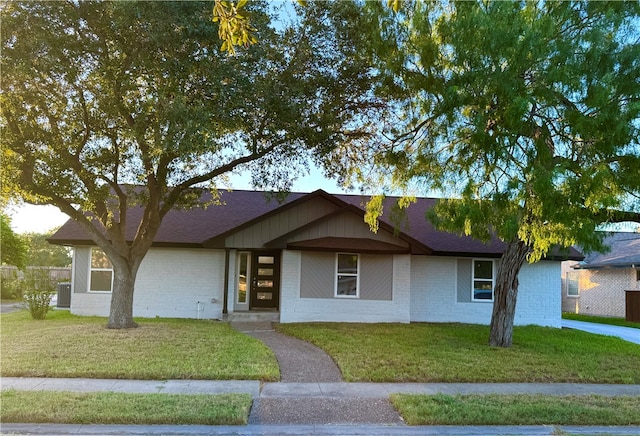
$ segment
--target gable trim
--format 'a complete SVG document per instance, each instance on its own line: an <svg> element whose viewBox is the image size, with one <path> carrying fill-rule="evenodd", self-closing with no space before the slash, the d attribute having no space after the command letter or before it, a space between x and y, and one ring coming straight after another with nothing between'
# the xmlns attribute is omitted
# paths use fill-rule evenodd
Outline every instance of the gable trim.
<svg viewBox="0 0 640 436"><path fill-rule="evenodd" d="M290 250L331 252L349 252L367 254L409 254L410 248L372 239L364 238L325 237L321 238L293 242L288 244L286 248Z"/></svg>
<svg viewBox="0 0 640 436"><path fill-rule="evenodd" d="M243 223L235 227L208 239L204 240L202 244L205 248L225 248L225 242L226 238L233 234L250 227L260 222L301 204L316 198L322 198L338 206L343 206L343 202L334 196L320 189L284 204L264 214Z"/></svg>

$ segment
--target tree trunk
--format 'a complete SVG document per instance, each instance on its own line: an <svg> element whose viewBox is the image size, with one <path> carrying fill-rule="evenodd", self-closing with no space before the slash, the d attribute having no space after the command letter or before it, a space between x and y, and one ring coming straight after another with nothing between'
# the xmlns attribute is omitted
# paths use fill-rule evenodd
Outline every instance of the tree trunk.
<svg viewBox="0 0 640 436"><path fill-rule="evenodd" d="M135 279L137 272L137 268L133 267L127 262L123 260L122 262L112 262L113 266L114 276L113 291L111 301L110 313L107 328L114 329L123 329L134 328L138 326L133 319L133 300Z"/></svg>
<svg viewBox="0 0 640 436"><path fill-rule="evenodd" d="M501 258L498 269L494 294L494 303L490 329L490 335L489 344L492 346L503 347L511 347L515 312L518 288L519 285L518 276L522 266L526 260L529 248L524 242L518 240L509 242L507 247Z"/></svg>

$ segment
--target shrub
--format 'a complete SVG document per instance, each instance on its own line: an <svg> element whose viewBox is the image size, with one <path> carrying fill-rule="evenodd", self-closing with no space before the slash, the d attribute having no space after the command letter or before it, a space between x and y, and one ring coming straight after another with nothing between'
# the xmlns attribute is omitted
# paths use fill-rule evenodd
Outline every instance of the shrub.
<svg viewBox="0 0 640 436"><path fill-rule="evenodd" d="M52 296L55 292L56 282L50 278L48 270L38 269L28 269L25 273L23 298L29 311L33 319L44 319L49 309Z"/></svg>
<svg viewBox="0 0 640 436"><path fill-rule="evenodd" d="M18 277L18 271L16 270L14 271L8 271L4 272L0 278L0 296L2 299L15 300L21 300L23 291L22 285L22 281L20 277Z"/></svg>

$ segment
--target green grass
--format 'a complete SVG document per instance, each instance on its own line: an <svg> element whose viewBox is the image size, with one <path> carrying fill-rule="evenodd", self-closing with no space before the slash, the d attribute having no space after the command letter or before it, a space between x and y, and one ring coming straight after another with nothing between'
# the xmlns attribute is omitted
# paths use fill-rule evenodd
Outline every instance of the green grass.
<svg viewBox="0 0 640 436"><path fill-rule="evenodd" d="M279 324L278 330L313 343L326 351L338 364L346 381L375 382L566 382L589 383L640 383L640 346L614 338L594 335L578 331L529 326L515 328L513 348L508 349L488 347L489 330L487 326L459 324L356 324L308 323L304 324Z"/></svg>
<svg viewBox="0 0 640 436"><path fill-rule="evenodd" d="M1 393L2 408L0 414L0 422L94 424L164 424L185 425L189 424L216 425L247 425L252 400L250 394L196 395L152 394L129 394L108 392L94 393L50 392L37 392L8 390Z"/></svg>
<svg viewBox="0 0 640 436"><path fill-rule="evenodd" d="M635 328L640 329L640 323L638 323L627 321L623 318L608 317L588 315L569 313L565 311L562 315L563 320L564 319L588 322L612 325Z"/></svg>
<svg viewBox="0 0 640 436"><path fill-rule="evenodd" d="M391 402L409 425L564 425L591 425L612 426L640 425L640 397L567 396L559 397L540 395L440 395L430 396L424 395L392 394Z"/></svg>
<svg viewBox="0 0 640 436"><path fill-rule="evenodd" d="M7 377L72 377L134 379L211 379L215 380L238 379L255 379L274 381L279 379L279 367L272 351L259 341L246 335L236 332L225 323L202 320L170 319L138 319L139 329L113 330L105 328L106 318L73 316L67 311L51 311L45 320L37 321L31 319L26 310L14 313L3 314L0 321L0 375Z"/></svg>

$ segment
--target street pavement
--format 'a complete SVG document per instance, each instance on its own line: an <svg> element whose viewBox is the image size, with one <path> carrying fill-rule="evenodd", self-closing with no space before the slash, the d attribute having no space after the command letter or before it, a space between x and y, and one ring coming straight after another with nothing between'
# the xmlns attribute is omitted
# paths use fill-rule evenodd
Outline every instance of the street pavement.
<svg viewBox="0 0 640 436"><path fill-rule="evenodd" d="M605 435L613 435L636 436L640 435L640 427L568 426L453 426L415 426L391 425L258 425L236 426L204 426L200 425L188 426L162 425L153 426L141 425L56 425L20 424L2 424L0 428L1 434L37 435L84 435L88 436L127 435L176 436L236 435L241 436L311 435L330 436L417 436L421 435L430 436L434 435L455 436L485 436L489 435L510 436Z"/></svg>

